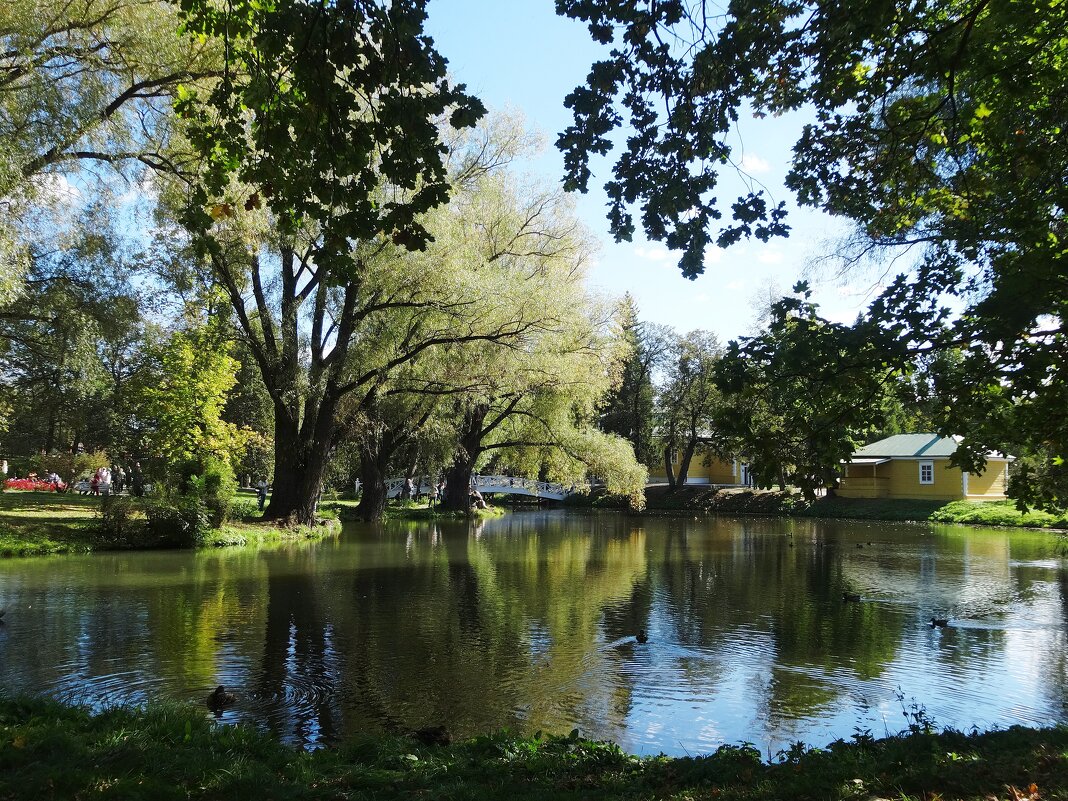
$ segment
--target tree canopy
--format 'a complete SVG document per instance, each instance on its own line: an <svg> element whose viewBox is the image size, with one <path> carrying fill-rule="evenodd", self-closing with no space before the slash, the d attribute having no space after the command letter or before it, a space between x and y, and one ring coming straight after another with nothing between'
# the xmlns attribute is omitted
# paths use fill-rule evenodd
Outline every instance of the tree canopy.
<svg viewBox="0 0 1068 801"><path fill-rule="evenodd" d="M723 219L715 244L787 234L783 209L756 192L728 205L711 194L724 169L731 169L730 132L739 119L801 110L809 119L795 144L787 184L799 202L854 222L857 231L845 267L864 257L904 257L910 269L890 279L870 310L872 340L904 360L937 350L962 349L969 378L943 399L939 428L966 436L957 458L967 466L981 466L983 453L1014 439L1068 454L1068 426L1064 426L1066 275L1065 210L1068 206L1068 159L1064 109L1068 100L1068 5L1037 0L827 3L733 2L721 8L709 2L557 0L558 11L587 22L594 39L614 46L607 58L593 65L587 82L567 98L576 120L561 136L570 188L586 188L590 156L612 148L613 131L631 128L608 185L611 228L618 239L633 233L632 205L640 203L644 233L684 252L679 266L689 277L701 273L712 222ZM983 405L996 394L1019 409L1026 430L1015 438L988 426L978 430L962 412Z"/></svg>

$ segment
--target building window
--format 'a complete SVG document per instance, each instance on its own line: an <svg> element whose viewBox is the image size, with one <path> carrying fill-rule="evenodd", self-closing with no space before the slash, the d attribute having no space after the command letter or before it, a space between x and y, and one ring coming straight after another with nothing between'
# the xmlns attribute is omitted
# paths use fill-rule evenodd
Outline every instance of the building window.
<svg viewBox="0 0 1068 801"><path fill-rule="evenodd" d="M924 461L919 463L919 483L929 485L934 483L933 461Z"/></svg>

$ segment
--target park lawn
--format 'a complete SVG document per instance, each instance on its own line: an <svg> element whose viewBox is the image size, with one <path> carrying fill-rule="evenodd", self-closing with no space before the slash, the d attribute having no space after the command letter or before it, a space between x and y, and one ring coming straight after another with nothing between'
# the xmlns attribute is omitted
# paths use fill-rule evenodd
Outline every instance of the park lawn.
<svg viewBox="0 0 1068 801"><path fill-rule="evenodd" d="M1011 729L986 733L937 732L918 724L902 735L875 740L865 732L822 749L797 746L777 755L764 755L749 745L723 746L709 755L680 758L631 756L612 743L587 740L578 735L521 738L501 732L450 745L423 745L414 737L365 734L334 747L308 751L288 747L253 727L214 724L203 707L156 702L143 710L119 706L97 713L43 699L0 699L0 799L84 798L167 799L406 799L486 801L564 801L594 799L761 801L768 799L1008 799L1012 801L1068 798L1068 728Z"/></svg>
<svg viewBox="0 0 1068 801"><path fill-rule="evenodd" d="M94 550L149 549L172 546L162 544L146 532L139 499L131 499L133 510L131 532L121 540L106 540L99 532L101 498L97 497L39 492L6 491L0 494L0 556L29 556L88 552ZM275 544L295 540L315 539L337 533L341 525L335 520L327 519L322 525L290 527L259 521L256 511L252 516L229 522L208 534L200 547L213 547Z"/></svg>
<svg viewBox="0 0 1068 801"><path fill-rule="evenodd" d="M65 494L15 491L0 492L0 556L13 556L84 552L92 549L92 531L100 506L99 499L70 493Z"/></svg>

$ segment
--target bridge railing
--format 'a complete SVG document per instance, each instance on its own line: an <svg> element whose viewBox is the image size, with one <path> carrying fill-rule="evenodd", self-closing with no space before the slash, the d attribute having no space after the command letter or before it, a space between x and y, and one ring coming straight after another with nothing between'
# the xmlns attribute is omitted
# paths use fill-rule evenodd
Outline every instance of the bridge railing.
<svg viewBox="0 0 1068 801"><path fill-rule="evenodd" d="M477 474L472 476L472 483L479 492L520 494L559 499L575 493L588 491L589 487L585 484L574 484L568 485L525 478L501 475L485 475ZM398 497L402 492L406 478L400 477L386 480L387 497ZM424 495L430 493L434 485L431 476L412 478L416 486L416 494Z"/></svg>

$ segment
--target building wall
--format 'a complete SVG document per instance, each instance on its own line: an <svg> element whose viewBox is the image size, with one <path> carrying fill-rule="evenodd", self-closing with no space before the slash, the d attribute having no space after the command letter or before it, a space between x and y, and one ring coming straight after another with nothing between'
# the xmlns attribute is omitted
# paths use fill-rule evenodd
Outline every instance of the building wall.
<svg viewBox="0 0 1068 801"><path fill-rule="evenodd" d="M955 500L963 497L962 474L960 469L949 465L948 459L918 459L895 459L884 465L879 466L879 471L888 477L887 497L932 500ZM920 484L920 463L926 461L933 462L933 484Z"/></svg>
<svg viewBox="0 0 1068 801"><path fill-rule="evenodd" d="M848 465L838 495L849 498L881 498L954 500L963 498L962 472L959 468L951 466L946 459L895 459L880 465ZM969 474L967 497L971 499L1004 499L1007 479L1007 461L991 461L983 475ZM920 484L920 461L932 461L934 484Z"/></svg>
<svg viewBox="0 0 1068 801"><path fill-rule="evenodd" d="M989 460L985 471L981 475L970 474L968 484L968 499L979 499L988 498L997 499L1006 497L1008 474L1008 461L1001 461Z"/></svg>
<svg viewBox="0 0 1068 801"><path fill-rule="evenodd" d="M845 474L842 479L837 494L847 498L887 498L889 478L878 472L879 468L889 466L889 464L877 466L871 465L845 464Z"/></svg>
<svg viewBox="0 0 1068 801"><path fill-rule="evenodd" d="M726 461L712 456L706 466L706 455L699 447L695 452L690 464L687 477L687 484L738 484L740 480L736 475L733 461ZM666 476L661 462L655 468L650 470L650 480L654 482L666 482ZM673 469L677 477L681 461L681 451L676 453Z"/></svg>

